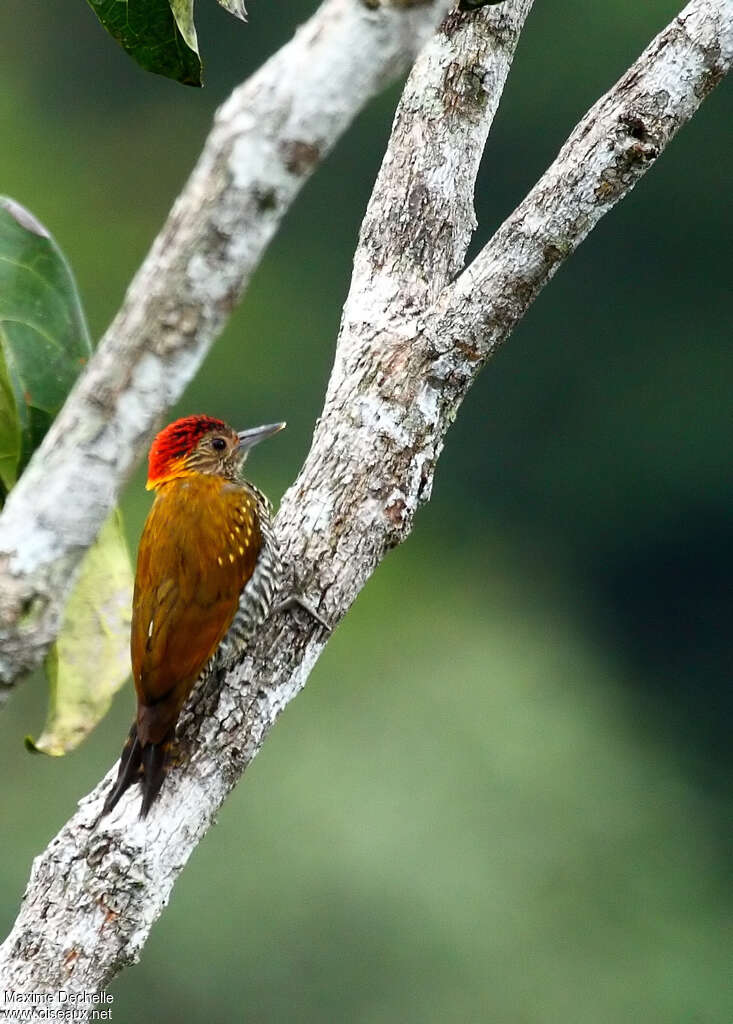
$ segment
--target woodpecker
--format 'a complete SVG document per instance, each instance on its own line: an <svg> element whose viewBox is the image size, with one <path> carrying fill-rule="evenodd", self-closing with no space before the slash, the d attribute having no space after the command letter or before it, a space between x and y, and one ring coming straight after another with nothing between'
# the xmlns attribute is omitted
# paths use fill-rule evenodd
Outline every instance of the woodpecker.
<svg viewBox="0 0 733 1024"><path fill-rule="evenodd" d="M147 488L155 491L155 499L142 532L137 561L131 625L131 661L137 697L137 716L121 755L118 776L106 800L102 814L109 813L129 786L140 780L143 792L140 816L145 818L163 783L179 713L200 675L217 663L228 663L269 615L281 575L281 562L271 527L271 507L267 498L253 485L241 478L241 469L253 446L286 427L282 422L237 432L223 421L206 416L190 416L172 423L157 435L150 449Z"/></svg>

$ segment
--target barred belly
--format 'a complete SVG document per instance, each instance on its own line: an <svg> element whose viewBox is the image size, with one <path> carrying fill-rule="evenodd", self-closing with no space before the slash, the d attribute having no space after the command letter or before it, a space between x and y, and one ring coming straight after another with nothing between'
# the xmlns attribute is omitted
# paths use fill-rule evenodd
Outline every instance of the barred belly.
<svg viewBox="0 0 733 1024"><path fill-rule="evenodd" d="M255 568L241 594L237 612L215 656L217 667L229 668L241 658L247 646L271 612L274 598L280 586L281 574L281 561L278 546L271 527L269 503L259 500L259 522L262 544Z"/></svg>

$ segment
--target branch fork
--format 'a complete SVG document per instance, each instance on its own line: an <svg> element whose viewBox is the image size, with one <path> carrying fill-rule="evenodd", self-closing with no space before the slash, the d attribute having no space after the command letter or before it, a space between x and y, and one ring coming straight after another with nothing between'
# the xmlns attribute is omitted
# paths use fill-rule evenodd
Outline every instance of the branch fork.
<svg viewBox="0 0 733 1024"><path fill-rule="evenodd" d="M478 164L531 0L511 0L471 15L451 12L424 48L409 78L361 231L324 407L306 463L282 502L275 526L285 561L330 623L338 623L387 550L408 535L418 505L428 499L444 435L484 362L510 333L539 292L605 213L633 187L733 61L733 0L693 0L578 124L552 165L467 269L462 269L475 220L472 199ZM0 977L16 991L98 990L138 955L186 860L284 708L303 687L327 639L317 624L278 614L269 621L243 660L216 685L203 687L185 713L181 741L192 751L188 766L168 781L145 823L137 820L137 801L131 792L106 819L98 814L114 772L99 784L35 863L18 921L0 951ZM164 406L190 375L233 298L231 287L220 288L213 307L192 312L171 295L167 341L143 355L123 346L126 331L141 329L150 305L144 287L165 288L165 275L192 253L199 281L231 279L206 262L206 235L180 229L190 202L210 194L207 174L217 179L217 160L205 155L129 294L92 375L70 396L62 423L87 439L78 460L56 432L29 469L31 483L46 470L54 481L60 465L98 465L99 472L84 504L82 532L55 523L47 507L29 523L46 531L34 554L17 540L17 525L27 508L28 492L20 489L0 531L6 574L26 565L25 593L46 593L52 603L62 591L55 574L89 541L132 462L116 453L120 442L139 452L162 403L150 390L135 391L150 371L157 386L172 364L177 370L162 392ZM287 61L306 58L292 43L291 57L274 58L253 81L252 100L279 88L268 80L268 66L292 74ZM290 118L290 138L309 138L295 131L295 108L257 106L264 128ZM120 390L114 373L95 408L89 388L110 370L110 357L133 388ZM282 169L282 148L259 152L258 200L270 158ZM310 163L309 150L290 148L285 174ZM318 18L346 16L347 0L327 0ZM402 18L406 12L383 6L362 16ZM394 41L385 30L374 52L394 51ZM259 223L257 253L275 227ZM211 198L205 218L212 231L219 215ZM4 654L6 680L22 661ZM317 119L318 107L304 102L300 116ZM240 103L237 119L253 117Z"/></svg>

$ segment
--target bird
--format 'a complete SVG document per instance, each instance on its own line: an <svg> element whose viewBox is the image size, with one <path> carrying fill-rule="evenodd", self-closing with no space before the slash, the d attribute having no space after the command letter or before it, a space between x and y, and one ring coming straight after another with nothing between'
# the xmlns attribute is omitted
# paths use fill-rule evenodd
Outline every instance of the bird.
<svg viewBox="0 0 733 1024"><path fill-rule="evenodd" d="M160 790L171 759L171 748L180 711L198 679L217 663L229 664L270 614L281 577L281 561L271 526L271 502L240 473L253 446L283 430L284 421L237 432L222 420L198 414L176 420L156 435L149 451L147 488L156 494L143 529L138 552L133 598L130 646L133 678L137 696L137 713L121 755L117 778L106 798L102 814L110 812L130 785L139 781L142 787L141 818L146 817Z"/></svg>

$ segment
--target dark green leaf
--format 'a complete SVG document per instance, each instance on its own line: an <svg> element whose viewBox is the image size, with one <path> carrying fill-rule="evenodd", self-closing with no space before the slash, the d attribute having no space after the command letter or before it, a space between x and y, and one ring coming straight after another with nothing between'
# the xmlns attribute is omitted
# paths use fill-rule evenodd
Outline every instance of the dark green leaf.
<svg viewBox="0 0 733 1024"><path fill-rule="evenodd" d="M0 478L6 489L10 488L44 435L91 352L89 333L71 270L56 243L42 225L24 208L10 199L0 197Z"/></svg>
<svg viewBox="0 0 733 1024"><path fill-rule="evenodd" d="M201 66L193 23L193 0L175 0L177 11L175 18L169 0L87 0L103 25L133 59L147 70L173 79L187 85L202 86Z"/></svg>
<svg viewBox="0 0 733 1024"><path fill-rule="evenodd" d="M18 467L20 461L21 439L21 433L14 393L10 380L4 358L0 357L0 478L5 494L16 483Z"/></svg>
<svg viewBox="0 0 733 1024"><path fill-rule="evenodd" d="M95 542L83 559L79 576L65 608L61 629L45 663L50 692L47 719L42 735L35 741L26 736L26 746L31 750L59 756L75 748L88 734L107 711L114 695L130 674L129 636L133 580L129 556L123 534L120 514L117 509L108 519Z"/></svg>

